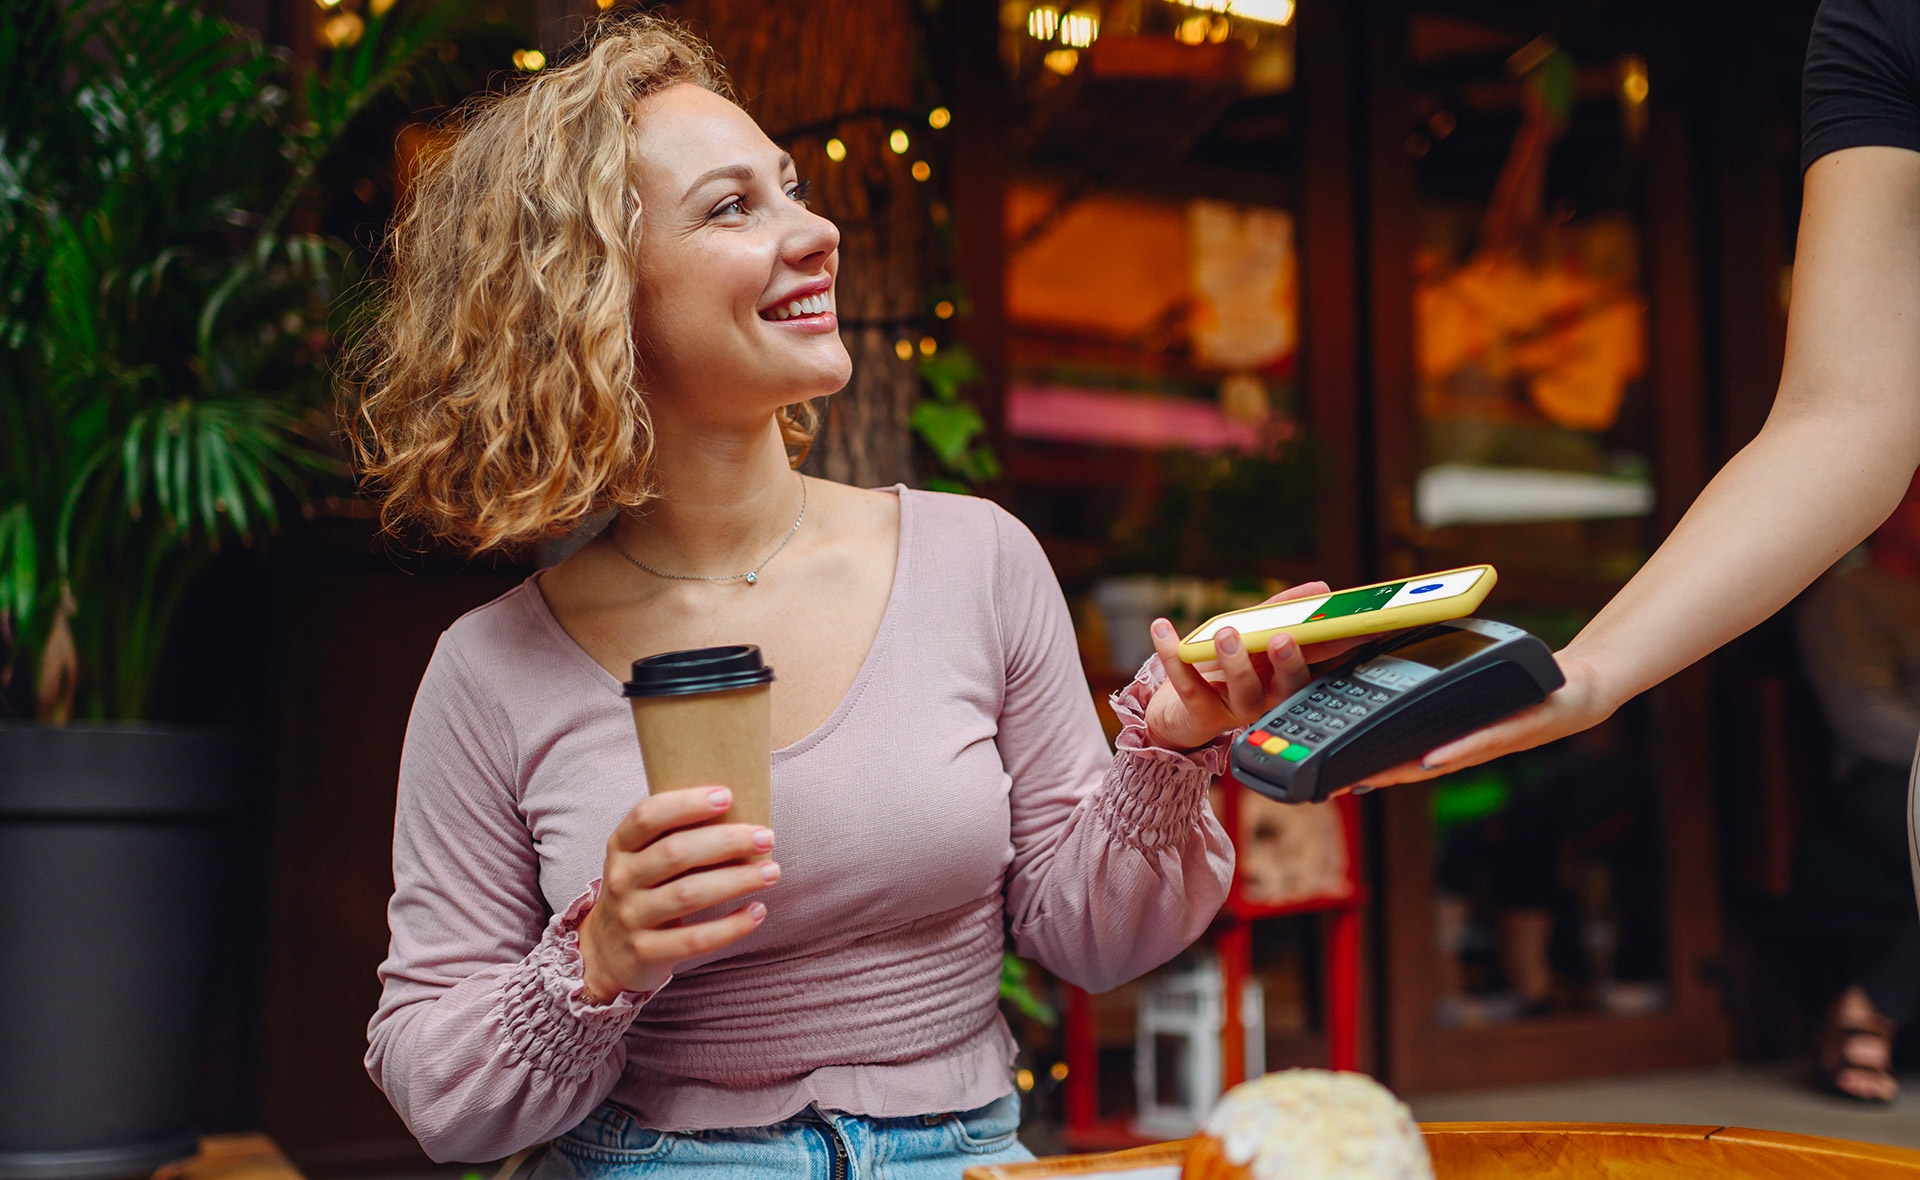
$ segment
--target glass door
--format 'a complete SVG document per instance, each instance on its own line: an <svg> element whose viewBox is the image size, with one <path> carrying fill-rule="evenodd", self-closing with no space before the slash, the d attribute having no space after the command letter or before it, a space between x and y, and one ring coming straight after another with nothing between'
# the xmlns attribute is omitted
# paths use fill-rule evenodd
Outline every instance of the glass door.
<svg viewBox="0 0 1920 1180"><path fill-rule="evenodd" d="M1704 450L1686 158L1671 94L1661 94L1659 31L1620 12L1547 5L1492 19L1486 9L1413 4L1372 25L1370 59L1377 547L1385 576L1491 561L1502 579L1482 615L1518 624L1560 647L1638 567L1700 485ZM1706 766L1704 674L1696 670L1630 703L1606 724L1567 740L1387 795L1384 809L1390 1078L1404 1090L1498 1084L1716 1060L1726 1035L1697 969L1718 930Z"/></svg>

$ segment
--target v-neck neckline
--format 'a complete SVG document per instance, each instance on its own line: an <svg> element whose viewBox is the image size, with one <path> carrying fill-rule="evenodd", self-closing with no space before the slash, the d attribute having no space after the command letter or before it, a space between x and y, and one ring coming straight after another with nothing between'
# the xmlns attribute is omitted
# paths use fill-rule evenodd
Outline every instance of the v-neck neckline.
<svg viewBox="0 0 1920 1180"><path fill-rule="evenodd" d="M882 619L853 682L828 718L801 739L771 752L774 763L802 755L832 734L857 704L885 652L901 611L909 567L908 554L913 534L912 494L914 490L901 483L882 490L894 493L899 499L899 530L895 567ZM576 661L584 664L598 679L601 687L619 695L625 683L605 668L573 638L557 620L538 583L544 570L531 575L522 585L528 593L530 608Z"/></svg>

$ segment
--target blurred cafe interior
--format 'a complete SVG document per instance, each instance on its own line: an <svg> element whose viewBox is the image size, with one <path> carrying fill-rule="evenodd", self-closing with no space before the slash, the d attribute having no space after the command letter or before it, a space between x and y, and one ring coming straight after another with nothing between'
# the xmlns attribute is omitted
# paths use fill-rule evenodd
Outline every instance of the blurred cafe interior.
<svg viewBox="0 0 1920 1180"><path fill-rule="evenodd" d="M833 478L961 489L998 500L1038 534L1073 608L1090 689L1103 702L1151 651L1144 627L1156 613L1188 624L1303 579L1350 585L1488 561L1501 583L1481 612L1564 644L1645 559L1714 469L1759 428L1779 374L1796 217L1799 71L1814 4L1612 0L689 0L660 6L712 38L752 113L796 158L845 236L844 326L857 373L808 468ZM1310 808L1283 808L1226 784L1214 796L1240 850L1234 895L1200 944L1144 980L1090 997L1014 961L1006 986L1028 1116L1061 1149L1184 1134L1224 1077L1328 1062L1366 1069L1408 1096L1804 1055L1841 977L1843 926L1807 862L1809 800L1830 781L1828 737L1783 616L1581 736L1426 783ZM423 1158L360 1064L387 928L394 774L411 697L440 630L556 554L478 560L383 541L370 508L342 484L266 550L223 553L188 601L156 698L173 720L244 722L263 749L244 896L229 916L201 1083L208 1125L262 1126L309 1172L395 1168ZM322 178L312 223L372 252L438 108L560 53L594 0L490 0L429 85L388 97ZM307 61L345 52L383 0L224 0L215 6Z"/></svg>

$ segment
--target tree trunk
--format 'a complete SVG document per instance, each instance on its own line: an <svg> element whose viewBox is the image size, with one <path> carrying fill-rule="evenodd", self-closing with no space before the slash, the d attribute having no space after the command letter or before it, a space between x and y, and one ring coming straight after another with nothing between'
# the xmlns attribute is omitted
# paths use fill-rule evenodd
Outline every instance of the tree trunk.
<svg viewBox="0 0 1920 1180"><path fill-rule="evenodd" d="M730 72L737 95L773 140L793 154L801 177L813 181L813 207L835 222L842 234L836 301L854 372L848 386L823 404L823 424L806 470L834 480L869 487L914 481L912 436L907 421L920 389L915 361L897 356L898 342L918 343L925 306L931 241L925 191L909 171L926 132L914 91L922 32L907 0L681 0L668 10L709 40ZM889 136L904 129L911 143L904 155L890 150ZM846 145L844 160L830 161L824 147L834 137Z"/></svg>

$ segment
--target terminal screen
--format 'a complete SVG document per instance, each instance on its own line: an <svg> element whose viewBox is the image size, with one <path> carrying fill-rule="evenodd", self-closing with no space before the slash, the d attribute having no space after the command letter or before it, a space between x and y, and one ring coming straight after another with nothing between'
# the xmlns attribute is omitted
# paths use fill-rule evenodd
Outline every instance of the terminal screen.
<svg viewBox="0 0 1920 1180"><path fill-rule="evenodd" d="M1475 632L1464 630L1447 630L1442 633L1386 652L1392 657L1417 663L1438 671L1447 669L1488 647L1494 646L1497 641Z"/></svg>

